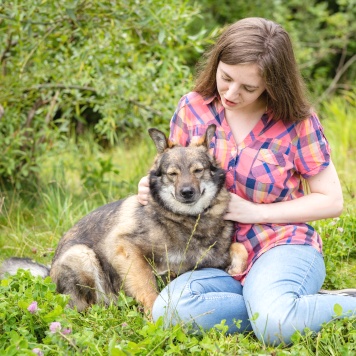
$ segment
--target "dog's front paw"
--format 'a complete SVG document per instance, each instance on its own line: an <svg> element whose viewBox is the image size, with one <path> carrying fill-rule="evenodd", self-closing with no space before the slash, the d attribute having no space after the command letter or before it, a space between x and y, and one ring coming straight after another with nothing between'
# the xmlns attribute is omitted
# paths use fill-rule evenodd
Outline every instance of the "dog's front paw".
<svg viewBox="0 0 356 356"><path fill-rule="evenodd" d="M233 261L233 263L227 268L226 272L232 276L238 275L242 273L246 270L247 266L246 262L241 260L239 261Z"/></svg>
<svg viewBox="0 0 356 356"><path fill-rule="evenodd" d="M228 267L226 271L232 276L234 276L242 273L247 269L247 265L248 255L247 251L243 244L239 243L233 243L230 247L230 253L231 263L229 267Z"/></svg>
<svg viewBox="0 0 356 356"><path fill-rule="evenodd" d="M150 319L152 318L152 313L153 305L155 301L158 296L158 293L151 291L151 293L148 293L142 296L141 301L144 314Z"/></svg>

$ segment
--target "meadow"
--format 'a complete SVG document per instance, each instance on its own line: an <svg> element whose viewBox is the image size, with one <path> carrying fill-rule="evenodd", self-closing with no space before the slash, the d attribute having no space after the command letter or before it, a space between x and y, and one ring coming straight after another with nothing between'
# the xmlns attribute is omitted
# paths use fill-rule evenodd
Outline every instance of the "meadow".
<svg viewBox="0 0 356 356"><path fill-rule="evenodd" d="M356 317L337 320L342 311L335 305L335 320L324 325L321 331L316 334L306 329L303 334L296 332L293 337L293 344L270 347L259 342L252 333L225 335L227 328L223 321L213 330L196 334L189 332L189 325L179 325L166 329L162 328L162 320L154 323L144 316L139 305L131 298L122 293L118 297L117 304L108 307L94 306L82 314L65 307L68 297L55 293L55 287L49 277L44 280L32 277L28 272L22 271L15 276L0 281L0 355L77 355L308 355L350 355L356 353ZM93 135L88 133L76 142L67 143L48 151L39 158L39 178L30 182L26 190L6 189L2 188L0 194L0 261L9 256L27 256L49 265L60 236L81 217L102 204L136 193L138 180L146 174L155 154L154 146L148 137L136 142L105 150L93 142ZM350 98L337 97L320 106L320 116L333 151L332 156L339 173L344 190L345 208L340 218L320 221L312 223L323 237L327 276L323 288L335 288L356 287L356 249L355 245L356 227L356 105Z"/></svg>

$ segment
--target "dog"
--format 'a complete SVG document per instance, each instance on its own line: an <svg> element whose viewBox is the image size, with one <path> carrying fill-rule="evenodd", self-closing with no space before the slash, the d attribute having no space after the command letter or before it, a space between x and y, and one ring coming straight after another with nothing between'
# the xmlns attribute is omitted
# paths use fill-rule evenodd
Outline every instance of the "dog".
<svg viewBox="0 0 356 356"><path fill-rule="evenodd" d="M60 240L54 256L50 270L50 275L59 293L71 295L69 306L81 311L95 303L103 303L108 304L114 300L120 290L133 297L149 312L158 294L156 276L168 273L178 275L191 270L209 267L227 270L230 275L240 274L246 268L247 252L242 244L231 242L233 230L233 222L224 220L230 197L225 187L225 172L209 152L210 142L215 133L216 125L210 125L204 135L187 147L176 145L169 141L163 132L153 128L149 129L149 134L157 149L157 154L149 174L149 183L150 191L148 204L144 206L138 202L137 196L133 196L107 204L88 214L69 230ZM9 259L3 264L2 273L15 271L18 267L32 270L33 266L41 276L45 276L48 272L47 267L39 265L27 259Z"/></svg>

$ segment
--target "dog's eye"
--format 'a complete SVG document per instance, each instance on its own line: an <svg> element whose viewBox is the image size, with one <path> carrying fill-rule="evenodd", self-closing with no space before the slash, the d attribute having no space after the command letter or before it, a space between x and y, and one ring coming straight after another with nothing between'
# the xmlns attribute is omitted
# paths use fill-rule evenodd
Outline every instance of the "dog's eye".
<svg viewBox="0 0 356 356"><path fill-rule="evenodd" d="M170 177L174 177L178 174L175 172L169 172L166 174Z"/></svg>
<svg viewBox="0 0 356 356"><path fill-rule="evenodd" d="M202 168L199 168L195 169L193 173L196 174L202 173L203 171L203 169Z"/></svg>

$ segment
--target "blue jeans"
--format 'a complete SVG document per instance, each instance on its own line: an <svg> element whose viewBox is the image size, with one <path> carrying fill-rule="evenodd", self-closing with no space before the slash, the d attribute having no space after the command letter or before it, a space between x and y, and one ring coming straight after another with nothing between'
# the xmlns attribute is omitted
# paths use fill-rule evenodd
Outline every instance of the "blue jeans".
<svg viewBox="0 0 356 356"><path fill-rule="evenodd" d="M339 304L343 309L343 316L348 316L356 314L356 298L348 296L317 294L323 283L325 276L325 267L322 255L311 246L303 245L284 245L273 248L262 255L253 265L247 277L243 286L222 270L210 268L185 273L174 280L164 288L155 302L152 313L155 321L162 315L166 326L182 322L190 323L197 328L209 329L224 320L229 327L229 333L248 331L253 330L256 336L266 344L290 343L291 336L298 329L301 333L306 326L316 332L320 330L322 323L327 322L335 317L334 305Z"/></svg>

